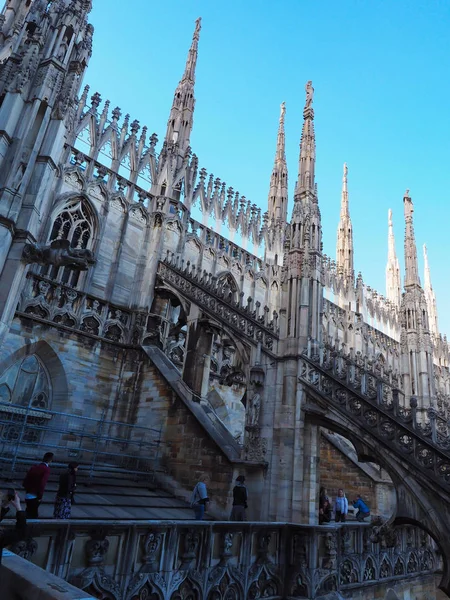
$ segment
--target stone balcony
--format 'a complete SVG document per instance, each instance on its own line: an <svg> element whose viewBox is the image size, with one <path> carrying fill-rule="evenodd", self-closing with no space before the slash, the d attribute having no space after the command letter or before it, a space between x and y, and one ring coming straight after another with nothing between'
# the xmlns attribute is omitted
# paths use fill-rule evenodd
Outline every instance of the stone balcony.
<svg viewBox="0 0 450 600"><path fill-rule="evenodd" d="M365 524L330 526L305 526L286 523L162 521L40 521L30 523L30 537L13 548L18 554L94 597L111 600L232 600L266 598L318 598L334 593L339 595L329 597L384 598L386 589L405 589L409 585L436 599L435 586L441 566L441 558L432 540L426 533L412 526L390 527Z"/></svg>

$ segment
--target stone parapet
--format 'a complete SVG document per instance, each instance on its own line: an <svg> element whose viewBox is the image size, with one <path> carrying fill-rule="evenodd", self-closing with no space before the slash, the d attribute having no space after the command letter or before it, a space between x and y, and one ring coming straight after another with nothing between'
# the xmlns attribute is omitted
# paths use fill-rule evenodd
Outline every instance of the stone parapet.
<svg viewBox="0 0 450 600"><path fill-rule="evenodd" d="M32 524L29 539L16 546L15 551L29 558L35 564L59 576L95 596L117 600L131 600L156 596L163 599L194 597L200 600L213 597L222 598L221 592L234 589L233 598L317 598L333 591L348 595L372 586L392 587L420 577L431 577L441 569L441 560L435 544L425 532L411 526L392 527L380 524L367 524L332 526L305 526L289 523L260 522L128 521L105 522L99 521L42 521Z"/></svg>
<svg viewBox="0 0 450 600"><path fill-rule="evenodd" d="M0 575L2 600L28 600L32 598L35 600L94 600L93 596L87 596L86 592L74 587L65 581L46 571L15 554L7 550L4 550Z"/></svg>

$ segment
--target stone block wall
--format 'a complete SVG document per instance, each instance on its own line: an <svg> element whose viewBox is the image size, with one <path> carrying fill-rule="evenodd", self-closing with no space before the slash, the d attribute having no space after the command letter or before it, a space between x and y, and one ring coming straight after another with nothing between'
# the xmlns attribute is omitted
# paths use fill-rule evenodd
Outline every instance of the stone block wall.
<svg viewBox="0 0 450 600"><path fill-rule="evenodd" d="M201 475L208 475L212 478L208 486L208 494L213 504L211 508L215 515L227 518L230 507L229 502L235 474L233 466L222 452L208 436L192 414L179 398L174 397L168 412L167 425L165 430L164 447L168 453L163 460L169 477L166 481L166 486L170 487L172 492L186 496L181 490L192 490Z"/></svg>
<svg viewBox="0 0 450 600"><path fill-rule="evenodd" d="M350 460L339 450L334 446L322 435L320 443L320 461L319 465L320 477L320 486L326 488L331 501L334 501L339 488L343 489L349 501L349 507L351 507L351 502L359 493L374 512L377 505L376 483Z"/></svg>
<svg viewBox="0 0 450 600"><path fill-rule="evenodd" d="M106 419L154 429L154 437L162 441L155 466L159 471L160 484L187 500L200 475L210 474L209 490L218 516L228 517L230 492L235 474L232 466L218 446L214 443L189 410L177 397L145 353L136 349L128 349L81 334L23 319L16 319L0 350L0 375L13 364L31 354L36 354L48 372L53 399L49 408L54 411L98 419ZM57 462L70 461L71 436L63 435L50 440L59 447L55 450ZM68 418L71 424L71 431L84 429L83 421ZM145 430L133 429L132 438L135 442L147 434ZM90 451L76 455L81 462L89 461L93 455ZM124 431L108 431L105 426L104 433L124 438ZM44 448L38 448L30 458L38 459Z"/></svg>

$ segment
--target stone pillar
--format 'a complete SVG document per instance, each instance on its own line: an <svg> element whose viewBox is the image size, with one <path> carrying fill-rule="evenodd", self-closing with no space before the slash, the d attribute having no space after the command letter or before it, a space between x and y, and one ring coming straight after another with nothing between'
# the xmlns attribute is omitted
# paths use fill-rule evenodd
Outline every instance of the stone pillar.
<svg viewBox="0 0 450 600"><path fill-rule="evenodd" d="M186 351L186 356L183 373L183 380L191 390L200 396L204 396L207 394L209 385L210 361L214 331L214 326L206 319L200 318L200 310L194 305L188 318L188 335Z"/></svg>
<svg viewBox="0 0 450 600"><path fill-rule="evenodd" d="M16 238L11 245L0 276L0 345L9 328L14 316L17 304L19 300L22 287L23 278L26 270L26 266L21 260L24 246L28 239L21 239L16 236Z"/></svg>
<svg viewBox="0 0 450 600"><path fill-rule="evenodd" d="M302 494L301 519L303 523L318 524L318 505L320 485L320 427L307 422L303 431L303 471Z"/></svg>

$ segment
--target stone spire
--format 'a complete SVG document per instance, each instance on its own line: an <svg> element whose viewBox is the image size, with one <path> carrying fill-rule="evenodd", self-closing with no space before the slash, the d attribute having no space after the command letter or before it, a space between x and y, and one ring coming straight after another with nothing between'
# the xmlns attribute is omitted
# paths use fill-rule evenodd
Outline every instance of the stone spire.
<svg viewBox="0 0 450 600"><path fill-rule="evenodd" d="M175 91L174 98L168 121L167 130L165 140L166 144L171 147L176 146L178 150L177 154L182 160L189 145L193 122L193 116L195 103L194 94L195 72L198 54L198 44L201 27L201 18L197 18L196 24L183 75Z"/></svg>
<svg viewBox="0 0 450 600"><path fill-rule="evenodd" d="M271 225L276 222L286 222L287 213L288 189L288 175L285 151L285 111L286 113L285 103L283 102L280 108L280 115L275 158L274 165L271 177L268 204L269 224Z"/></svg>
<svg viewBox="0 0 450 600"><path fill-rule="evenodd" d="M387 299L389 300L398 307L401 301L401 279L399 261L396 254L394 233L393 231L392 210L389 208L388 215L388 256L386 270L386 291Z"/></svg>
<svg viewBox="0 0 450 600"><path fill-rule="evenodd" d="M196 23L192 41L191 46L189 50L184 72L183 77L180 83L185 81L189 81L193 84L195 81L195 72L198 54L198 43L200 35L201 25L201 16L196 21Z"/></svg>
<svg viewBox="0 0 450 600"><path fill-rule="evenodd" d="M430 332L437 337L439 335L438 324L438 320L436 298L431 282L430 271L426 244L423 245L424 261L424 291L427 304L429 320L429 324Z"/></svg>
<svg viewBox="0 0 450 600"><path fill-rule="evenodd" d="M336 259L339 272L353 280L354 276L354 261L353 238L352 225L349 210L347 181L348 169L346 163L344 163L343 172L340 218L337 235L337 246Z"/></svg>
<svg viewBox="0 0 450 600"><path fill-rule="evenodd" d="M311 81L308 81L305 86L306 98L303 114L304 120L301 138L300 147L299 168L298 179L296 184L294 200L299 200L301 195L310 195L315 196L315 156L316 152L315 143L314 120L314 111L312 107L314 91Z"/></svg>
<svg viewBox="0 0 450 600"><path fill-rule="evenodd" d="M418 273L418 268L417 253L413 223L413 204L408 190L406 190L403 201L404 203L405 229L405 240L404 244L405 256L405 279L404 284L405 288L409 286L420 285L420 281Z"/></svg>

